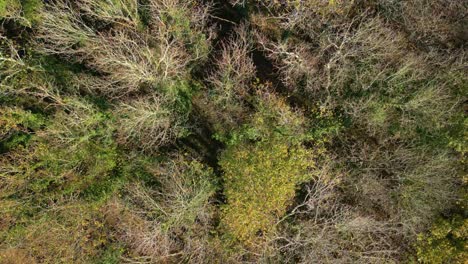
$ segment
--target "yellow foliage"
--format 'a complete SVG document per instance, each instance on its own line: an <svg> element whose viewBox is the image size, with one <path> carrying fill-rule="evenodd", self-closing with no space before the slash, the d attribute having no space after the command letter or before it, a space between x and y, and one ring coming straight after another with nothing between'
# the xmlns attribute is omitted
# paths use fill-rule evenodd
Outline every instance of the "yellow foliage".
<svg viewBox="0 0 468 264"><path fill-rule="evenodd" d="M429 234L420 234L418 238L417 248L416 246L418 261L424 263L465 263L468 256L466 249L466 240L468 236L468 220L459 215L455 215L452 219L439 219L432 227Z"/></svg>
<svg viewBox="0 0 468 264"><path fill-rule="evenodd" d="M296 187L301 183L310 179L311 175L307 171L315 165L311 159L314 156L311 151L299 146L288 146L287 142L276 139L269 141L260 142L254 145L246 145L242 144L231 148L226 151L220 163L224 171L225 189L225 194L227 198L227 205L223 207L222 220L222 226L226 229L227 233L247 246L252 246L256 244L275 230L275 225L279 218L283 216L294 198Z"/></svg>

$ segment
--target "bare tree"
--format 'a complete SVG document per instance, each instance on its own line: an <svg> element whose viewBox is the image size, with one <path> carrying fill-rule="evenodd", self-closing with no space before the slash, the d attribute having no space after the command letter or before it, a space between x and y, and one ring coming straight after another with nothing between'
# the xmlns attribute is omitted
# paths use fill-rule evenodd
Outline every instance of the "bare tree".
<svg viewBox="0 0 468 264"><path fill-rule="evenodd" d="M391 262L398 258L400 251L398 241L401 241L402 234L397 222L385 221L379 221L370 216L363 216L357 211L344 203L339 190L343 176L336 176L338 172L330 167L331 164L326 164L318 170L316 177L310 185L305 186L305 196L302 202L291 209L290 213L280 220L277 225L284 226L270 242L275 248L276 255L271 255L267 258L288 262L299 259L299 263L374 263ZM290 223L292 218L294 222Z"/></svg>
<svg viewBox="0 0 468 264"><path fill-rule="evenodd" d="M251 91L252 82L254 78L256 70L251 57L252 45L251 37L245 25L237 27L232 36L222 43L220 55L215 61L216 68L211 73L207 79L210 85L204 96L197 98L196 103L208 119L222 130L229 130L229 128L239 122L245 115L245 101Z"/></svg>
<svg viewBox="0 0 468 264"><path fill-rule="evenodd" d="M210 197L214 194L215 188L210 182L211 173L207 168L197 161L180 155L167 163L148 168L160 183L161 188L149 188L139 183L133 183L126 188L126 202L115 200L109 205L106 218L116 226L116 234L119 239L128 246L133 254L126 256L126 260L131 263L135 263L139 261L156 262L176 262L184 260L196 263L202 263L214 257L214 249L210 243L208 230L212 227L212 206L209 202Z"/></svg>
<svg viewBox="0 0 468 264"><path fill-rule="evenodd" d="M172 142L184 129L182 124L184 120L174 114L170 107L170 103L163 97L152 96L148 98L141 98L133 100L127 103L121 103L118 109L120 138L124 143L132 146L136 146L147 152L154 152L161 146Z"/></svg>
<svg viewBox="0 0 468 264"><path fill-rule="evenodd" d="M74 9L68 1L63 0L59 0L47 6L42 15L43 17L39 27L38 26L37 42L38 46L45 52L51 54L56 54L82 61L89 57L95 50L101 48L98 44L98 34L89 26L83 21L78 11Z"/></svg>

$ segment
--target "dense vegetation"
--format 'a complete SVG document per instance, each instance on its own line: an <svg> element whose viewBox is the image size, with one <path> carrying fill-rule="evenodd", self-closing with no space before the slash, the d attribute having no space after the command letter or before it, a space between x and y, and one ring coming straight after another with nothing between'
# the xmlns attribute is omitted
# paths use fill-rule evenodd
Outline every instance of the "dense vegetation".
<svg viewBox="0 0 468 264"><path fill-rule="evenodd" d="M291 1L114 0L0 0L0 263L464 263L468 257L467 182L468 120L466 116L468 84L466 43L468 39L468 1L424 0L317 0Z"/></svg>

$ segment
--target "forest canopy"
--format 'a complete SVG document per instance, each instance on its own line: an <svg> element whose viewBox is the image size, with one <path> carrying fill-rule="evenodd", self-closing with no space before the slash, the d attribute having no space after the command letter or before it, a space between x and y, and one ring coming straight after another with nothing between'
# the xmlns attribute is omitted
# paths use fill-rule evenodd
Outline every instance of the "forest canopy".
<svg viewBox="0 0 468 264"><path fill-rule="evenodd" d="M468 228L467 212L468 92L467 27L468 1L424 0L272 0L0 0L0 263L432 263L466 263Z"/></svg>

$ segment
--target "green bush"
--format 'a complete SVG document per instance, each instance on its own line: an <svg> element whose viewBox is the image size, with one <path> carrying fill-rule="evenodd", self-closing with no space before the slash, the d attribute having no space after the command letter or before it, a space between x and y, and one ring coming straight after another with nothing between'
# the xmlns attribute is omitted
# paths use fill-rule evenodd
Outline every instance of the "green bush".
<svg viewBox="0 0 468 264"><path fill-rule="evenodd" d="M43 4L42 0L0 0L0 18L2 17L9 18L17 20L21 24L27 26L31 26L36 24L40 22L41 16L40 16L42 7L43 9Z"/></svg>
<svg viewBox="0 0 468 264"><path fill-rule="evenodd" d="M118 156L115 144L112 137L113 129L108 126L109 120L108 116L88 108L89 105L84 104L82 109L76 109L71 113L57 112L46 128L31 139L31 143L26 148L15 151L9 156L24 155L21 160L16 160L11 164L7 164L1 175L22 185L20 189L14 190L5 190L4 194L14 191L27 197L34 192L34 198L38 203L53 198L57 199L69 195L78 195L86 193L96 197L101 197L104 193L93 193L94 191L101 192L102 188L96 186L103 182L112 183L111 179L116 168Z"/></svg>
<svg viewBox="0 0 468 264"><path fill-rule="evenodd" d="M95 204L70 201L68 203L55 207L54 209L41 212L36 212L32 215L25 215L15 221L15 225L7 229L0 229L0 262L5 263L17 263L18 259L23 255L29 256L31 262L56 263L89 263L100 257L104 249L112 246L111 241L112 236L109 229L104 224L100 207Z"/></svg>
<svg viewBox="0 0 468 264"><path fill-rule="evenodd" d="M0 107L0 111L2 112L2 116L0 116L0 142L5 139L8 135L14 131L19 131L23 132L34 131L39 130L45 121L43 116L31 112L20 108L4 107Z"/></svg>
<svg viewBox="0 0 468 264"><path fill-rule="evenodd" d="M26 145L31 138L32 134L40 129L45 124L45 120L43 116L26 111L20 108L0 107L0 111L4 114L0 118L0 153L3 153L15 148L16 146L21 145Z"/></svg>
<svg viewBox="0 0 468 264"><path fill-rule="evenodd" d="M20 14L21 10L21 2L18 0L0 0L0 17L6 17L6 18L18 16Z"/></svg>
<svg viewBox="0 0 468 264"><path fill-rule="evenodd" d="M197 59L205 59L208 55L210 48L209 38L208 34L203 27L207 21L206 7L200 6L196 1L190 0L186 1L174 0L175 1L165 3L162 1L150 1L154 17L152 18L156 20L156 13L164 24L164 30L174 38L180 40L185 46L192 56Z"/></svg>
<svg viewBox="0 0 468 264"><path fill-rule="evenodd" d="M33 25L39 23L41 20L41 13L43 6L44 5L42 0L21 0L21 3L24 17Z"/></svg>

